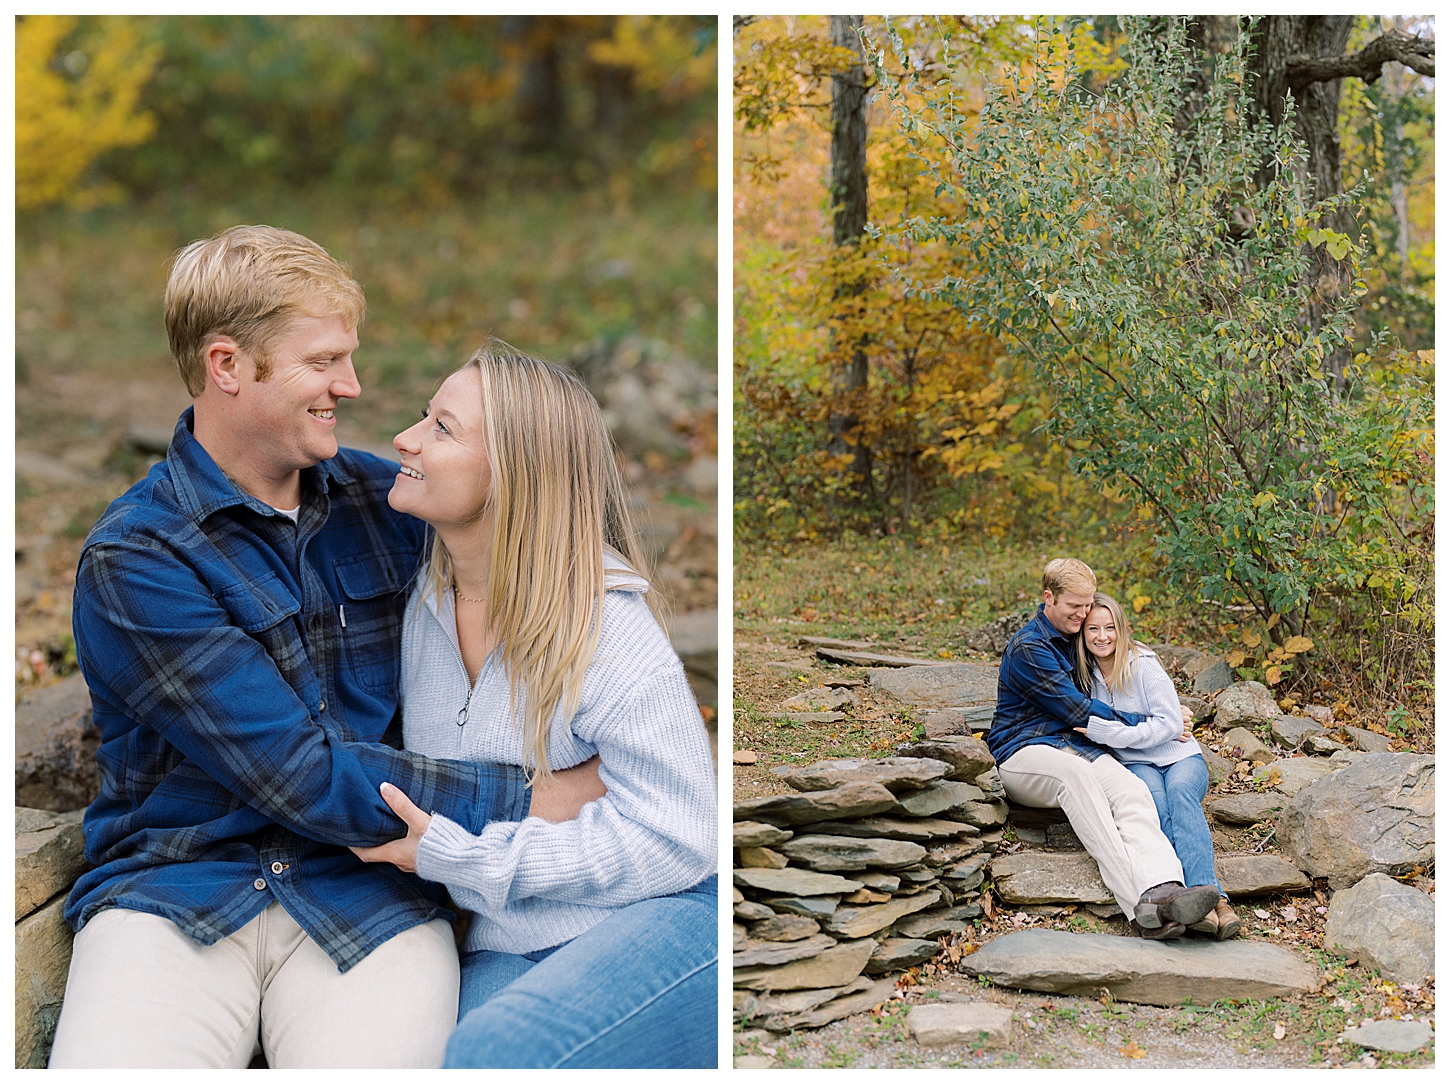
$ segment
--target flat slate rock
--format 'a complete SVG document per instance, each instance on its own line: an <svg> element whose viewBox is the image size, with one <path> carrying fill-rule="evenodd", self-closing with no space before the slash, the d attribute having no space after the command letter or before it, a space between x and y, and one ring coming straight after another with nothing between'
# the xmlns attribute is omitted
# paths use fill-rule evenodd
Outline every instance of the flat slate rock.
<svg viewBox="0 0 1450 1084"><path fill-rule="evenodd" d="M833 875L792 868L779 869L737 869L733 871L733 878L736 885L789 896L818 896L853 892L862 886L861 882Z"/></svg>
<svg viewBox="0 0 1450 1084"><path fill-rule="evenodd" d="M833 913L840 904L842 897L838 893L813 897L778 897L769 899L769 907L776 911L821 920Z"/></svg>
<svg viewBox="0 0 1450 1084"><path fill-rule="evenodd" d="M780 869L785 868L789 863L787 857L773 849L762 847L742 847L739 852L740 857L738 865L742 868L757 868Z"/></svg>
<svg viewBox="0 0 1450 1084"><path fill-rule="evenodd" d="M1114 903L1114 897L1104 885L1095 860L1085 853L1024 852L994 857L987 869L995 885L998 897L1006 904Z"/></svg>
<svg viewBox="0 0 1450 1084"><path fill-rule="evenodd" d="M744 821L736 821L733 826L733 846L742 848L755 847L771 847L789 840L793 836L793 832L760 822Z"/></svg>
<svg viewBox="0 0 1450 1084"><path fill-rule="evenodd" d="M1248 793L1229 795L1214 800L1208 804L1207 811L1216 820L1223 824L1234 826L1246 826L1271 820L1286 804L1288 798L1274 791L1273 793Z"/></svg>
<svg viewBox="0 0 1450 1084"><path fill-rule="evenodd" d="M759 904L752 904L760 911L752 911L762 920L754 922L749 929L750 939L756 941L798 941L814 936L820 932L819 922L813 919L791 914L777 915L769 908ZM743 904L736 907L737 916L741 907L747 906Z"/></svg>
<svg viewBox="0 0 1450 1084"><path fill-rule="evenodd" d="M996 984L1014 988L1097 997L1105 986L1117 1000L1164 1006L1180 1005L1187 998L1202 1006L1221 998L1265 1000L1302 994L1318 988L1319 970L1285 948L1257 942L1184 939L1168 942L1050 930L1025 930L997 938L961 960L960 971L988 977Z"/></svg>
<svg viewBox="0 0 1450 1084"><path fill-rule="evenodd" d="M825 791L849 783L877 783L898 794L920 789L945 776L951 769L951 764L927 758L902 756L872 759L845 759L822 761L806 766L784 766L772 770L793 789L800 792Z"/></svg>
<svg viewBox="0 0 1450 1084"><path fill-rule="evenodd" d="M800 990L774 995L766 995L744 989L735 989L732 994L735 1019L739 1020L748 1014L757 1018L777 1014L793 1014L807 1011L838 997L862 992L874 986L874 981L863 976L846 986L812 990Z"/></svg>
<svg viewBox="0 0 1450 1084"><path fill-rule="evenodd" d="M743 948L737 948L732 957L732 966L737 969L754 966L778 965L813 957L836 945L836 940L826 934L818 933L806 938L790 941L764 941L748 940Z"/></svg>
<svg viewBox="0 0 1450 1084"><path fill-rule="evenodd" d="M1355 748L1367 753L1384 752L1390 752L1390 739L1383 735L1360 728L1346 725L1340 728L1353 740Z"/></svg>
<svg viewBox="0 0 1450 1084"><path fill-rule="evenodd" d="M100 779L97 756L101 735L93 720L89 689L79 672L56 684L25 693L16 704L14 719L15 781L14 805L58 812L82 810L99 795Z"/></svg>
<svg viewBox="0 0 1450 1084"><path fill-rule="evenodd" d="M1329 758L1302 756L1274 760L1254 770L1251 776L1257 781L1267 781L1277 776L1277 781L1272 784L1272 789L1289 797L1297 795L1325 777L1339 770L1342 766Z"/></svg>
<svg viewBox="0 0 1450 1084"><path fill-rule="evenodd" d="M1313 888L1308 878L1292 864L1277 855L1230 855L1215 858L1215 871L1221 888L1232 900L1279 893L1306 892Z"/></svg>
<svg viewBox="0 0 1450 1084"><path fill-rule="evenodd" d="M924 735L927 740L964 736L972 736L975 732L989 730L995 713L995 702L980 705L946 709L930 712L922 721Z"/></svg>
<svg viewBox="0 0 1450 1084"><path fill-rule="evenodd" d="M907 915L927 909L941 900L941 893L936 890L928 890L915 895L899 897L888 903L863 907L840 907L823 922L824 929L838 936L851 938L864 937L890 926Z"/></svg>
<svg viewBox="0 0 1450 1084"><path fill-rule="evenodd" d="M17 921L37 910L56 894L70 887L85 869L82 824L84 810L60 813L21 807L15 810L15 884Z"/></svg>
<svg viewBox="0 0 1450 1084"><path fill-rule="evenodd" d="M792 711L775 713L772 717L798 723L833 723L845 721L846 717L844 713L837 711Z"/></svg>
<svg viewBox="0 0 1450 1084"><path fill-rule="evenodd" d="M1220 748L1222 752L1236 760L1244 759L1259 763L1268 763L1278 758L1279 754L1272 748L1266 744L1253 732L1243 727L1235 727L1224 733Z"/></svg>
<svg viewBox="0 0 1450 1084"><path fill-rule="evenodd" d="M979 738L963 734L901 745L896 749L899 757L922 757L944 762L950 766L945 778L950 781L973 782L982 774L995 766L995 760L985 742Z"/></svg>
<svg viewBox="0 0 1450 1084"><path fill-rule="evenodd" d="M849 650L863 650L877 647L878 645L870 641L846 640L828 637L800 636L797 642L797 647L804 649L812 649L820 647L825 647Z"/></svg>
<svg viewBox="0 0 1450 1084"><path fill-rule="evenodd" d="M1192 693L1201 696L1209 696L1231 685L1234 680L1233 672L1225 661L1219 660L1205 668L1194 677L1192 684Z"/></svg>
<svg viewBox="0 0 1450 1084"><path fill-rule="evenodd" d="M897 670L873 669L867 673L872 686L888 693L905 703L930 708L951 708L996 701L999 668L997 664L956 662Z"/></svg>
<svg viewBox="0 0 1450 1084"><path fill-rule="evenodd" d="M745 800L734 804L734 820L755 820L779 826L792 826L883 813L896 807L897 799L889 790L877 783L848 783L830 790L771 796Z"/></svg>
<svg viewBox="0 0 1450 1084"><path fill-rule="evenodd" d="M942 1004L915 1005L907 1014L906 1023L919 1045L924 1047L967 1046L977 1049L1000 1047L1011 1041L1012 1007L991 1002L950 1002Z"/></svg>
<svg viewBox="0 0 1450 1084"><path fill-rule="evenodd" d="M1275 718L1270 725L1271 737L1275 744L1287 749L1296 750L1308 736L1315 734L1324 734L1324 728L1312 719L1286 715Z"/></svg>
<svg viewBox="0 0 1450 1084"><path fill-rule="evenodd" d="M895 989L895 980L891 978L879 979L864 991L836 998L813 1010L793 1015L768 1017L760 1023L767 1030L781 1032L807 1028L817 1028L848 1016L867 1011L890 999Z"/></svg>
<svg viewBox="0 0 1450 1084"><path fill-rule="evenodd" d="M1365 1048L1398 1053L1409 1053L1428 1046L1433 1037L1433 1032L1428 1022L1387 1019L1374 1021L1357 1027L1347 1029L1338 1036L1341 1042L1352 1043Z"/></svg>
<svg viewBox="0 0 1450 1084"><path fill-rule="evenodd" d="M872 867L895 869L917 864L926 856L926 849L919 844L903 840L858 838L847 836L820 834L799 835L781 847L784 853L797 862L819 871L857 870Z"/></svg>
<svg viewBox="0 0 1450 1084"><path fill-rule="evenodd" d="M977 834L979 829L959 822L927 817L917 818L880 816L848 821L829 821L812 824L809 829L813 833L870 838L885 838L924 842Z"/></svg>
<svg viewBox="0 0 1450 1084"><path fill-rule="evenodd" d="M899 797L899 809L913 816L930 817L960 809L970 804L984 801L987 796L983 790L971 783L942 781L928 787Z"/></svg>
<svg viewBox="0 0 1450 1084"><path fill-rule="evenodd" d="M913 657L827 647L819 647L816 651L817 657L825 660L850 665L870 667L903 668L943 665L939 660L924 659Z"/></svg>
<svg viewBox="0 0 1450 1084"><path fill-rule="evenodd" d="M863 970L869 975L879 975L897 971L902 971L926 962L940 953L943 949L937 941L907 937L895 937L882 940Z"/></svg>
<svg viewBox="0 0 1450 1084"><path fill-rule="evenodd" d="M768 991L814 989L847 985L860 976L876 945L869 937L852 941L844 941L812 957L778 966L734 968L733 985L741 988Z"/></svg>

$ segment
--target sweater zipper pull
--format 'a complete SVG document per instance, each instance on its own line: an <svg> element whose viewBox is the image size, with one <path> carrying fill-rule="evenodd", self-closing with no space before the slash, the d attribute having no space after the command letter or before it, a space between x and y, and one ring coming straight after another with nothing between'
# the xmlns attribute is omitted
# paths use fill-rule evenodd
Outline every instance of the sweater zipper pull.
<svg viewBox="0 0 1450 1084"><path fill-rule="evenodd" d="M461 727L465 726L468 720L469 708L468 702L459 710L457 717L457 725Z"/></svg>

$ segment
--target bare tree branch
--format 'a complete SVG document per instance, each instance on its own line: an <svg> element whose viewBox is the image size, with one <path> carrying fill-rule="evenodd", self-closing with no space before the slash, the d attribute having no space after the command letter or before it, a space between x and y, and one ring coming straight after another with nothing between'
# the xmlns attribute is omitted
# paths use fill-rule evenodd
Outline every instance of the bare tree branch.
<svg viewBox="0 0 1450 1084"><path fill-rule="evenodd" d="M1335 57L1316 57L1300 54L1288 58L1285 69L1286 81L1291 88L1299 90L1313 83L1347 77L1357 77L1370 84L1380 78L1384 63L1398 62L1427 77L1435 77L1435 42L1395 30L1389 30L1356 53Z"/></svg>

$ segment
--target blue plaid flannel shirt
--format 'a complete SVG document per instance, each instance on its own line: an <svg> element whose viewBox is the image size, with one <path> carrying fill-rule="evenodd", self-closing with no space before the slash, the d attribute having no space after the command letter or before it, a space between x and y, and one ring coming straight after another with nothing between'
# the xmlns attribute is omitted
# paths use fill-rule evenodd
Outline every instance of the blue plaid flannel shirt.
<svg viewBox="0 0 1450 1084"><path fill-rule="evenodd" d="M1089 716L1118 720L1133 727L1147 719L1147 715L1117 710L1105 703L1085 695L1072 681L1073 664L1069 639L1051 625L1040 604L1037 615L1010 640L1001 658L996 709L985 741L999 765L1026 745L1045 745L1072 750L1091 761L1108 751L1072 728L1085 727Z"/></svg>
<svg viewBox="0 0 1450 1084"><path fill-rule="evenodd" d="M99 727L101 791L84 818L86 872L70 893L64 916L76 930L103 908L117 906L165 916L200 943L211 944L239 929L276 899L344 972L399 931L449 914L443 888L386 864L363 864L346 847L382 844L407 832L379 795L380 782L392 781L417 804L479 832L490 821L524 819L530 797L521 768L430 759L400 750L399 651L403 611L426 528L385 503L396 467L377 457L350 449L304 472L299 523L239 490L194 439L189 408L180 418L166 460L109 506L86 539L79 565L73 610L76 647Z"/></svg>

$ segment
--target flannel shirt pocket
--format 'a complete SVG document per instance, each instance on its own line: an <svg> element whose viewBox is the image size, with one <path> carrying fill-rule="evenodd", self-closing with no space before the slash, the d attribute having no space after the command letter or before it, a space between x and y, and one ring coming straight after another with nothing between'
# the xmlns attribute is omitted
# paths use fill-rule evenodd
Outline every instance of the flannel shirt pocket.
<svg viewBox="0 0 1450 1084"><path fill-rule="evenodd" d="M352 673L361 687L371 692L396 694L399 680L400 663L398 650L408 583L399 570L405 565L401 555L380 554L340 559L334 564L339 584L349 602L345 604L345 626L341 632Z"/></svg>

